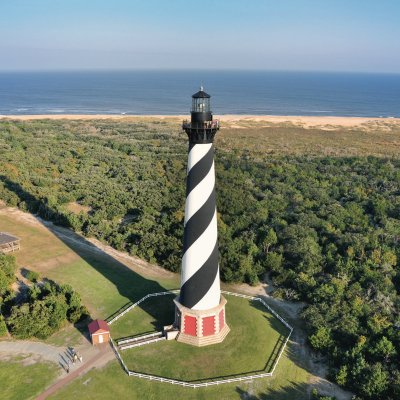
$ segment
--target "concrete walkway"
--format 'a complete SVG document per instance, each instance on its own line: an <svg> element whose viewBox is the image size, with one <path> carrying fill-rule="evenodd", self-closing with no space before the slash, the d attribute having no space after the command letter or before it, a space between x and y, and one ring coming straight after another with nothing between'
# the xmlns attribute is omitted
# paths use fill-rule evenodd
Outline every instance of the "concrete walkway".
<svg viewBox="0 0 400 400"><path fill-rule="evenodd" d="M84 358L81 364L78 360L74 365L72 362L71 353L68 348L55 346L40 342L30 341L13 341L5 340L0 342L0 359L2 354L9 356L28 355L34 355L38 356L43 360L55 363L60 372L54 383L36 398L41 400L45 399L70 382L77 377L84 374L94 367L102 367L110 361L116 358L108 342L98 346L93 346L89 343L74 348Z"/></svg>
<svg viewBox="0 0 400 400"><path fill-rule="evenodd" d="M5 353L10 355L31 354L39 355L42 359L46 361L50 361L55 363L59 363L60 359L60 354L64 354L66 348L58 347L39 342L27 341L0 341L0 353Z"/></svg>
<svg viewBox="0 0 400 400"><path fill-rule="evenodd" d="M116 358L112 350L108 344L103 345L105 346L99 346L99 351L93 357L88 360L81 366L74 370L72 369L70 373L65 376L54 384L48 388L41 394L35 400L44 400L55 393L61 388L69 383L78 377L86 373L94 367L100 367L104 365L108 362Z"/></svg>

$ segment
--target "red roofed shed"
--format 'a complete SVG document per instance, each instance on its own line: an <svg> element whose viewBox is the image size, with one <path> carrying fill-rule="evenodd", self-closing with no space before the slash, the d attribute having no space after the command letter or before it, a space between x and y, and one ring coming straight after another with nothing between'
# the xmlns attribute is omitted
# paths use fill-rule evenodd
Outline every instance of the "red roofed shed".
<svg viewBox="0 0 400 400"><path fill-rule="evenodd" d="M91 340L93 345L99 344L110 341L110 332L108 324L103 320L95 320L90 323L89 322L88 328L91 338Z"/></svg>

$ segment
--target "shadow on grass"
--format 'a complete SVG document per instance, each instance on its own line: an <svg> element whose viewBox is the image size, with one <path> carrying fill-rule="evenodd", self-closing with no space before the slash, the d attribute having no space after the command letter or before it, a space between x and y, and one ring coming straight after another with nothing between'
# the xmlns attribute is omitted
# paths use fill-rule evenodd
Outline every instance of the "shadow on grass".
<svg viewBox="0 0 400 400"><path fill-rule="evenodd" d="M28 192L18 183L9 180L6 176L0 175L0 182L3 182L5 188L17 195L20 201L24 203L28 211L65 228L60 228L54 225L46 226L55 236L65 244L82 259L114 285L117 289L120 295L128 299L127 306L137 301L149 293L162 292L168 290L154 280L147 279L132 270L122 263L103 251L81 236L73 232L67 219L64 215L53 209L48 205L46 199L39 199ZM165 321L165 316L156 308L144 302L138 306L154 319L153 324L155 329L174 321ZM88 338L87 327L88 320L74 325L86 339ZM69 228L68 232L62 231L66 228ZM106 314L103 318L109 317Z"/></svg>
<svg viewBox="0 0 400 400"><path fill-rule="evenodd" d="M289 334L289 329L284 325L272 314L268 311L264 305L257 301L252 300L250 303L253 307L261 311L266 312L270 315L268 316L264 315L264 318L267 319L273 329L280 334L274 346L273 350L268 359L266 363L263 371L267 372L271 372L272 369L285 343L286 338Z"/></svg>
<svg viewBox="0 0 400 400"><path fill-rule="evenodd" d="M271 389L266 393L262 393L258 395L254 395L238 387L237 386L236 391L239 395L242 400L301 400L305 400L309 398L307 392L307 388L310 386L306 384L299 384L291 381L290 385L284 387L279 389Z"/></svg>

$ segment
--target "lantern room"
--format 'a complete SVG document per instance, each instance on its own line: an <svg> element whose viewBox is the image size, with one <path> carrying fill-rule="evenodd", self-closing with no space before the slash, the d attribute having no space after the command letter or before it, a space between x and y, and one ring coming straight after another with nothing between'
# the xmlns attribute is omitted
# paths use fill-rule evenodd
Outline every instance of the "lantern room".
<svg viewBox="0 0 400 400"><path fill-rule="evenodd" d="M203 91L203 87L200 87L200 91L192 95L192 99L191 120L192 124L203 123L208 121L212 121L212 116L210 102L210 95Z"/></svg>
<svg viewBox="0 0 400 400"><path fill-rule="evenodd" d="M205 91L204 93L203 87L200 87L200 91L199 91L193 95L192 96L192 112L209 112L211 111L210 104L210 95L208 95Z"/></svg>

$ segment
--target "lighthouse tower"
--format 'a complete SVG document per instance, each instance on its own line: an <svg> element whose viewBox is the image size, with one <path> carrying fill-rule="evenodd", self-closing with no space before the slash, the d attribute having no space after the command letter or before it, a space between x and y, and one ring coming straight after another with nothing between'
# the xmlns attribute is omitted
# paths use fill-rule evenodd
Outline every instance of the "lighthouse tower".
<svg viewBox="0 0 400 400"><path fill-rule="evenodd" d="M210 107L210 97L202 88L192 96L191 121L184 121L183 128L189 137L189 148L187 174L183 254L181 270L181 287L180 294L175 300L176 309L175 324L179 330L178 341L200 346L222 342L229 330L225 317L225 308L226 300L221 296L218 257L217 219L215 189L214 152L213 139L219 128L219 121L214 121Z"/></svg>

